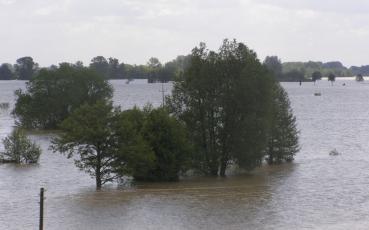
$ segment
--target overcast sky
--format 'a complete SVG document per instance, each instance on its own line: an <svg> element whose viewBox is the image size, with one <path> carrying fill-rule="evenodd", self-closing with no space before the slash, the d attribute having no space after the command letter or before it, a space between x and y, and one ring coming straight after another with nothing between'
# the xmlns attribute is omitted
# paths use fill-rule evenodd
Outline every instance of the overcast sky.
<svg viewBox="0 0 369 230"><path fill-rule="evenodd" d="M144 64L152 56L158 57L163 63L172 59L181 54L187 54L203 40L212 49L217 49L224 38L235 38L257 52L261 60L267 55L277 55L284 61L325 61L340 60L346 66L369 64L369 0L352 0L348 1L334 0L0 0L0 63L7 62L14 63L18 57L31 56L42 66L46 66L64 61L73 62L81 60L87 65L92 57L99 55L116 57L121 61L132 64Z"/></svg>

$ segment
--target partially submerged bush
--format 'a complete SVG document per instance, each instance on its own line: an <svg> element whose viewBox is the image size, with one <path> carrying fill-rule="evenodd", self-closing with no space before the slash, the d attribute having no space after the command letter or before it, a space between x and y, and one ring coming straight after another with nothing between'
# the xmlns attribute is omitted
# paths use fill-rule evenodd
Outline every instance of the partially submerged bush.
<svg viewBox="0 0 369 230"><path fill-rule="evenodd" d="M5 151L0 154L0 161L6 162L17 163L23 163L28 164L33 163L37 163L40 155L41 151L40 147L30 140L29 140L21 129L15 129L9 136L3 139L3 143Z"/></svg>

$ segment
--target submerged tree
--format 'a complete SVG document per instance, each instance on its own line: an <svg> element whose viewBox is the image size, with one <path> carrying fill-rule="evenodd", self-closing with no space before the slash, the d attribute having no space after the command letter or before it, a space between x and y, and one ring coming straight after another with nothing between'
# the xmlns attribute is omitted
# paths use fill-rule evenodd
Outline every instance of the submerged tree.
<svg viewBox="0 0 369 230"><path fill-rule="evenodd" d="M109 64L105 57L101 56L97 56L93 58L92 59L90 65L90 69L91 69L97 72L97 73L105 78L108 78Z"/></svg>
<svg viewBox="0 0 369 230"><path fill-rule="evenodd" d="M264 61L263 64L268 70L272 72L276 79L276 80L281 81L283 76L282 75L282 63L280 59L276 56L267 56Z"/></svg>
<svg viewBox="0 0 369 230"><path fill-rule="evenodd" d="M332 73L331 72L328 76L328 81L330 81L333 86L333 82L335 81L336 76Z"/></svg>
<svg viewBox="0 0 369 230"><path fill-rule="evenodd" d="M190 147L184 127L175 118L170 116L166 110L162 108L157 109L145 108L143 111L136 108L121 112L117 109L113 110L111 103L102 102L98 102L92 106L87 104L74 111L61 125L62 132L58 137L53 140L52 149L56 152L60 152L66 154L69 159L76 154L75 162L76 166L90 174L96 181L96 188L100 189L105 183L114 181L125 176L132 176L137 180L164 181L173 181L178 180L179 174L186 167Z"/></svg>
<svg viewBox="0 0 369 230"><path fill-rule="evenodd" d="M194 160L200 170L208 174L224 176L227 166L231 163L235 163L246 169L251 169L260 164L262 160L266 143L270 112L270 105L272 101L272 93L271 89L274 81L268 71L260 62L254 52L241 43L225 40L218 52L208 51L203 43L192 51L191 62L188 68L181 77L175 82L172 97L167 100L172 112L186 123L197 151Z"/></svg>
<svg viewBox="0 0 369 230"><path fill-rule="evenodd" d="M3 63L5 64L1 64L0 69L0 80L9 80L13 79L13 75L14 75L11 68L11 65L9 64Z"/></svg>
<svg viewBox="0 0 369 230"><path fill-rule="evenodd" d="M27 163L25 164L33 163L37 163L40 155L41 151L40 147L30 140L29 140L21 129L14 129L10 135L3 140L4 147L5 151L0 154L0 161L11 162L20 164L21 163Z"/></svg>
<svg viewBox="0 0 369 230"><path fill-rule="evenodd" d="M165 108L152 109L151 107L145 107L144 110L134 109L122 112L119 116L119 135L120 151L119 155L122 160L128 162L129 167L131 174L136 180L155 181L175 181L179 179L179 174L187 168L188 164L190 149L191 149L184 126L177 120L169 114Z"/></svg>
<svg viewBox="0 0 369 230"><path fill-rule="evenodd" d="M355 80L359 82L364 81L364 78L362 74L358 74L358 76L357 74Z"/></svg>
<svg viewBox="0 0 369 230"><path fill-rule="evenodd" d="M321 72L317 71L315 71L315 73L314 71L311 77L311 78L314 83L315 84L317 80L321 80L322 76Z"/></svg>
<svg viewBox="0 0 369 230"><path fill-rule="evenodd" d="M274 87L274 102L272 106L273 110L272 113L271 126L268 137L268 144L266 150L266 159L269 164L275 164L281 163L284 161L288 162L293 160L295 155L299 149L298 138L298 132L296 126L296 119L293 114L288 96L285 90L277 83Z"/></svg>
<svg viewBox="0 0 369 230"><path fill-rule="evenodd" d="M19 80L30 80L34 75L38 68L38 64L34 62L32 57L23 57L18 59L17 59L15 67L17 75Z"/></svg>
<svg viewBox="0 0 369 230"><path fill-rule="evenodd" d="M54 129L77 108L86 103L93 104L97 101L102 100L109 100L112 96L113 90L108 81L94 72L85 68L78 68L68 65L61 65L58 69L50 70L42 69L39 74L27 83L25 93L22 89L15 92L17 98L15 107L13 113L16 117L18 123L24 127L31 128Z"/></svg>
<svg viewBox="0 0 369 230"><path fill-rule="evenodd" d="M58 137L53 140L52 148L54 152L58 151L58 152L66 154L69 159L76 154L75 162L76 166L85 171L95 178L96 182L96 188L100 189L103 184L117 179L118 175L116 174L115 167L117 167L116 157L119 149L117 137L115 129L114 114L112 104L100 101L92 105L85 104L76 110L65 120L60 125L62 132ZM121 162L123 168L125 162Z"/></svg>

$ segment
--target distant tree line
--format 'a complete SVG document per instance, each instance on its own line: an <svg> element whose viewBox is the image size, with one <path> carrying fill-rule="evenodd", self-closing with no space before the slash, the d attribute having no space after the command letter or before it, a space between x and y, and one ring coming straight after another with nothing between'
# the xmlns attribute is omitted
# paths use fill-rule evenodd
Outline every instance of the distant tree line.
<svg viewBox="0 0 369 230"><path fill-rule="evenodd" d="M357 67L353 66L349 68L342 65L342 63L337 61L333 62L325 62L327 63L310 61L308 62L283 62L276 56L269 56L264 59L264 64L269 70L273 72L278 81L313 81L320 80L323 76L332 79L333 76L338 77L350 77L360 75L369 75L369 65L367 66Z"/></svg>
<svg viewBox="0 0 369 230"><path fill-rule="evenodd" d="M172 81L183 72L188 65L189 60L189 56L179 56L175 59L164 64L163 64L155 57L150 58L146 65L132 65L120 62L115 58L106 58L102 56L95 56L87 67L88 68L95 71L106 79L148 79L149 83L158 82L165 82ZM3 63L0 67L0 80L11 80L15 79L22 80L28 80L37 75L41 69L55 69L59 67L55 65L48 67L40 68L38 64L34 61L32 57L24 57L17 59L16 64ZM77 61L76 63L60 63L59 66L66 65L77 67L85 67L81 61Z"/></svg>
<svg viewBox="0 0 369 230"><path fill-rule="evenodd" d="M144 65L133 65L124 63L113 57L106 58L102 56L97 56L93 58L87 67L97 72L106 79L148 79L148 83L173 81L182 74L189 64L190 59L189 55L180 55L175 59L164 64L161 63L158 58L153 57ZM324 63L311 61L307 62L283 62L276 56L267 56L264 61L264 65L274 73L278 81L308 81L313 80L313 75L318 76L317 73L322 77L328 77L331 73L338 77L364 75L369 75L369 65L361 66L352 66L348 68L342 65L342 63L337 61ZM10 80L14 79L23 80L28 80L37 75L40 69L54 69L58 67L55 65L48 67L41 67L34 61L32 57L23 57L16 60L15 64L4 63L0 65L0 80ZM68 65L78 67L84 67L84 65L80 60L75 63L61 63L58 65Z"/></svg>

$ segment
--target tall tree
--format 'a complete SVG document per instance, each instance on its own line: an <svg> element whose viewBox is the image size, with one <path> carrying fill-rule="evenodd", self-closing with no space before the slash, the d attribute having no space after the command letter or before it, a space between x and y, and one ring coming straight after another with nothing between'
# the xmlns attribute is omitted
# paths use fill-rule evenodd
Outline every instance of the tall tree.
<svg viewBox="0 0 369 230"><path fill-rule="evenodd" d="M102 76L106 78L108 78L109 63L108 62L105 57L101 56L97 56L92 59L90 64L90 68L95 71Z"/></svg>
<svg viewBox="0 0 369 230"><path fill-rule="evenodd" d="M282 64L280 59L276 56L267 56L264 61L263 63L267 68L274 75L276 79L280 81L282 78Z"/></svg>
<svg viewBox="0 0 369 230"><path fill-rule="evenodd" d="M273 107L271 123L271 128L268 135L268 144L266 150L266 159L269 164L276 164L281 163L284 161L288 162L293 160L296 153L299 149L298 138L298 133L296 125L296 119L291 108L289 99L287 94L285 90L277 83L274 87L274 92Z"/></svg>
<svg viewBox="0 0 369 230"><path fill-rule="evenodd" d="M234 41L224 40L223 44L217 52L207 50L205 44L201 44L192 51L190 66L179 79L175 82L172 97L167 100L173 112L187 124L197 149L196 161L200 169L208 174L224 176L227 166L232 162L246 169L251 169L261 163L264 155L263 151L266 144L272 94L271 90L273 81L268 71L260 62L254 52L241 43Z"/></svg>
<svg viewBox="0 0 369 230"><path fill-rule="evenodd" d="M113 181L119 177L115 170L117 163L115 160L119 150L117 136L115 130L115 117L111 103L101 101L91 105L85 104L76 110L65 120L61 124L62 133L58 137L53 140L52 149L55 151L66 154L69 159L74 155L79 155L75 160L76 166L90 174L96 181L96 188L100 189L104 183ZM124 167L125 162L119 162Z"/></svg>
<svg viewBox="0 0 369 230"><path fill-rule="evenodd" d="M109 100L112 96L113 90L110 84L104 78L92 71L85 68L75 68L69 65L61 65L58 69L54 70L43 69L37 76L29 81L26 86L26 91L20 90L16 90L16 103L13 113L16 117L17 123L28 128L53 129L57 128L58 124L71 114L70 113L85 103L92 104L100 100Z"/></svg>
<svg viewBox="0 0 369 230"><path fill-rule="evenodd" d="M162 108L153 109L150 107L146 107L142 110L136 108L127 111L123 111L119 116L119 127L118 131L120 147L120 156L122 156L123 161L128 162L132 175L136 180L155 181L175 181L179 179L179 174L185 170L189 164L189 155L191 148L184 125L169 114L166 109Z"/></svg>
<svg viewBox="0 0 369 230"><path fill-rule="evenodd" d="M18 79L23 80L30 80L33 76L37 70L38 66L38 64L34 62L32 57L24 57L17 59L15 67L17 75L18 75Z"/></svg>
<svg viewBox="0 0 369 230"><path fill-rule="evenodd" d="M111 79L122 79L123 77L123 73L121 68L120 67L119 60L115 58L110 57L108 60L109 64L108 73L108 78Z"/></svg>
<svg viewBox="0 0 369 230"><path fill-rule="evenodd" d="M149 75L149 80L148 78L149 83L158 82L156 81L164 82L164 79L162 79L161 71L162 69L162 65L159 60L159 59L155 57L151 57L148 62L147 64Z"/></svg>
<svg viewBox="0 0 369 230"><path fill-rule="evenodd" d="M314 71L311 77L311 78L314 83L315 84L317 80L321 80L322 76L321 72L317 71L315 71L315 73Z"/></svg>
<svg viewBox="0 0 369 230"><path fill-rule="evenodd" d="M13 79L13 74L10 66L12 65L8 64L5 63L0 66L0 80L9 80Z"/></svg>
<svg viewBox="0 0 369 230"><path fill-rule="evenodd" d="M364 81L364 78L362 74L357 74L355 78L355 80L359 82Z"/></svg>
<svg viewBox="0 0 369 230"><path fill-rule="evenodd" d="M328 81L330 81L333 86L333 84L334 82L336 77L333 73L330 73L328 76Z"/></svg>

